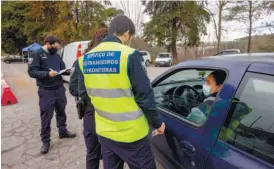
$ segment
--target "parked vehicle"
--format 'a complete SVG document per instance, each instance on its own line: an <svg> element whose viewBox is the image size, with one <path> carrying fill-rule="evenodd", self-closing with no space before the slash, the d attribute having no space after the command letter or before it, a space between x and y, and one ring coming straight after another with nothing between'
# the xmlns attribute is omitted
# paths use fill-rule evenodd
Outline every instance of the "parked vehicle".
<svg viewBox="0 0 274 169"><path fill-rule="evenodd" d="M169 53L159 53L156 58L155 63L155 67L162 66L171 66L173 62L173 59L171 54Z"/></svg>
<svg viewBox="0 0 274 169"><path fill-rule="evenodd" d="M215 55L224 55L237 54L241 53L240 49L226 49L228 50L224 50L220 52L217 54Z"/></svg>
<svg viewBox="0 0 274 169"><path fill-rule="evenodd" d="M78 58L84 54L84 50L87 49L89 41L77 41L79 42L74 42L66 45L63 49L62 51L62 55L61 55L64 62L67 68L71 68L76 60ZM63 76L64 81L69 82L70 78L70 76Z"/></svg>
<svg viewBox="0 0 274 169"><path fill-rule="evenodd" d="M21 63L25 62L24 58L22 56L18 55L9 55L5 57L2 59L6 64L9 64L13 62L23 62Z"/></svg>
<svg viewBox="0 0 274 169"><path fill-rule="evenodd" d="M22 52L23 57L23 61L24 63L28 63L28 54L30 53L26 52Z"/></svg>
<svg viewBox="0 0 274 169"><path fill-rule="evenodd" d="M199 60L187 61L181 63L171 68L158 77L151 83L154 90L157 106L167 127L164 135L149 136L150 141L156 158L161 163L164 168L175 169L265 169L274 169L274 89L274 53L259 53L255 54L236 54L232 55L207 57ZM215 70L226 72L226 79L217 95L213 105L209 109L208 115L204 123L200 124L189 120L188 116L190 112L206 98L203 92L203 85L208 75Z"/></svg>
<svg viewBox="0 0 274 169"><path fill-rule="evenodd" d="M142 55L146 66L148 67L150 65L151 61L151 57L149 52L147 51L140 51L140 52Z"/></svg>

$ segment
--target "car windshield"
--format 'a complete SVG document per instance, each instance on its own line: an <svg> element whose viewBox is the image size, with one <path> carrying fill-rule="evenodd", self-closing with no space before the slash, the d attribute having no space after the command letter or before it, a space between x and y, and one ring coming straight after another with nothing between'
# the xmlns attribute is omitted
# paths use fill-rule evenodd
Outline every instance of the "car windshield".
<svg viewBox="0 0 274 169"><path fill-rule="evenodd" d="M204 79L213 71L206 71L193 69L191 70L184 71L180 71L176 73L175 73L164 80L158 84L158 86L170 84L179 83L185 83L193 81L204 81Z"/></svg>
<svg viewBox="0 0 274 169"><path fill-rule="evenodd" d="M145 52L140 52L143 56L146 55L148 54Z"/></svg>
<svg viewBox="0 0 274 169"><path fill-rule="evenodd" d="M170 55L168 54L160 54L159 53L158 58L170 58Z"/></svg>

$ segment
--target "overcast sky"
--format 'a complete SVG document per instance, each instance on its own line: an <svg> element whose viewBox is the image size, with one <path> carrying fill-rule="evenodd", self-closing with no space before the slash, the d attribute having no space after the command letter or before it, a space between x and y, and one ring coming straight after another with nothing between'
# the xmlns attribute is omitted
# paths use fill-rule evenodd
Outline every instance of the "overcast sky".
<svg viewBox="0 0 274 169"><path fill-rule="evenodd" d="M229 22L223 21L223 29L224 29L222 33L223 34L222 39L224 41L229 41L243 37L247 36L247 25L243 23L237 21L233 21ZM208 35L202 37L202 40L211 42L216 41L215 31L213 21L211 20L210 24L207 25ZM263 15L260 19L253 23L253 28L258 27L260 26L262 22L267 22L274 21L274 14L270 15ZM211 12L215 14L219 13L218 12L217 8L216 1L210 0L209 3L208 7ZM268 34L271 32L267 29L259 29L255 30L254 28L253 35L258 34L256 35ZM138 0L131 0L131 7L133 10L141 7L141 2ZM116 8L122 9L121 8L120 4L121 0L112 0L112 5ZM145 22L149 21L149 16L145 14L142 14L143 22ZM215 19L217 23L218 20L218 15L215 15ZM139 30L138 32L139 34L143 31ZM136 20L136 18L131 18L132 20ZM127 0L123 0L121 1L125 1ZM144 9L144 7L141 8ZM133 17L135 16L130 16Z"/></svg>

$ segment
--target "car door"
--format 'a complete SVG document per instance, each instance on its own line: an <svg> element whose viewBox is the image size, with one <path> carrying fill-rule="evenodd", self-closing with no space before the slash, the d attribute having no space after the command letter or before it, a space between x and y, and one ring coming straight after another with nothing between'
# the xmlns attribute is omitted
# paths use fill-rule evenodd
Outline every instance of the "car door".
<svg viewBox="0 0 274 169"><path fill-rule="evenodd" d="M10 62L16 62L16 56L15 55L11 55L9 56Z"/></svg>
<svg viewBox="0 0 274 169"><path fill-rule="evenodd" d="M15 55L14 57L14 61L17 62L23 62L23 60L22 56L18 55Z"/></svg>
<svg viewBox="0 0 274 169"><path fill-rule="evenodd" d="M166 91L167 91L174 86L178 85L179 81L186 81L188 85L204 85L204 80L197 81L197 79L204 79L201 76L207 77L208 72L218 69L215 67L203 67L203 70L206 70L206 74L198 72L195 68L200 69L202 68L193 66L190 68L183 68L179 70L174 68L160 78L158 78L154 81L153 86L157 106L167 126L165 135L158 135L151 138L152 147L155 152L155 156L161 160L164 167L169 168L199 169L205 168L207 158L218 136L218 132L222 125L221 121L222 113L218 114L218 112L226 112L229 107L227 103L229 103L229 99L231 99L235 90L230 84L240 82L238 75L244 74L245 70L244 66L232 69L233 74L227 73L228 76L226 82L228 83L223 85L223 88L216 99L216 102L211 109L210 115L205 123L201 125L200 124L196 124L187 119L178 112L175 112L166 107L160 97L167 97ZM167 84L171 81L172 86L166 86L165 83ZM194 68L196 72L192 72ZM168 106L170 103L166 103Z"/></svg>
<svg viewBox="0 0 274 169"><path fill-rule="evenodd" d="M242 81L235 95L235 99L239 99L235 106L232 105L227 115L218 139L208 158L207 169L274 169L274 101L273 102L274 95L274 64L253 63L249 68Z"/></svg>

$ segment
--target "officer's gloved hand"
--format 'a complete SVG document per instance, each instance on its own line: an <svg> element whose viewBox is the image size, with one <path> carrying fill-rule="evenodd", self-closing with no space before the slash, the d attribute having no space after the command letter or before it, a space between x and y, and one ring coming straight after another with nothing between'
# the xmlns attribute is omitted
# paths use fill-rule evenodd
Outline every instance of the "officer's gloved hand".
<svg viewBox="0 0 274 169"><path fill-rule="evenodd" d="M78 118L81 119L84 117L87 107L87 106L84 100L80 99L77 99L77 102L76 107L77 105Z"/></svg>

